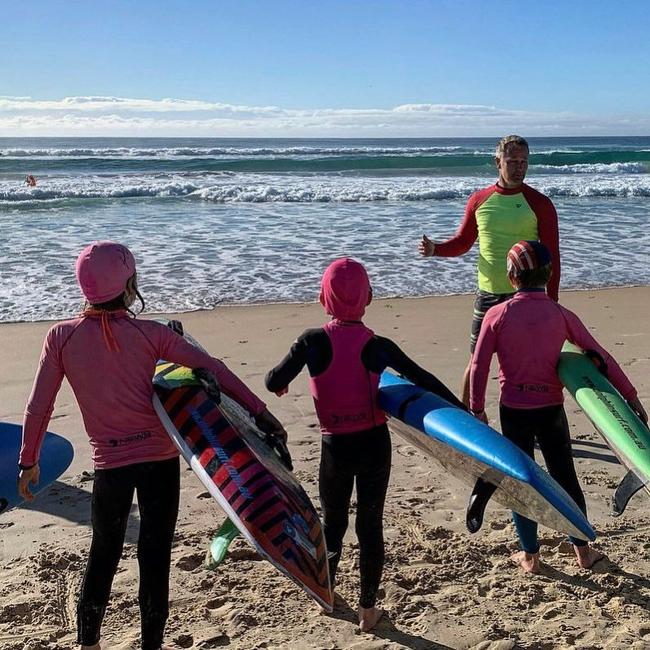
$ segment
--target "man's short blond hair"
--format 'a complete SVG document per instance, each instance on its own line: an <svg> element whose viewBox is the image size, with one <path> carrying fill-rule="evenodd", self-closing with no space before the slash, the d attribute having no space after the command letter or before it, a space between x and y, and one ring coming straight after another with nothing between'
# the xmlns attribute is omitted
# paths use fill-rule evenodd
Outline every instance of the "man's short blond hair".
<svg viewBox="0 0 650 650"><path fill-rule="evenodd" d="M507 135L500 139L496 147L495 157L499 159L504 155L509 147L524 147L529 152L529 146L527 140L518 135Z"/></svg>

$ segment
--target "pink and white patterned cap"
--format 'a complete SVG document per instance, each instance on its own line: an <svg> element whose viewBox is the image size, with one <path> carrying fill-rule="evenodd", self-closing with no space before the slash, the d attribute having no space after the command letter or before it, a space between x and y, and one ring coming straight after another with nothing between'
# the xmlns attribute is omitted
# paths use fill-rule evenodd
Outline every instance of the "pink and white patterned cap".
<svg viewBox="0 0 650 650"><path fill-rule="evenodd" d="M518 275L524 271L532 271L543 267L551 263L551 255L547 247L539 241L533 240L522 240L513 245L507 255L507 267L508 273Z"/></svg>

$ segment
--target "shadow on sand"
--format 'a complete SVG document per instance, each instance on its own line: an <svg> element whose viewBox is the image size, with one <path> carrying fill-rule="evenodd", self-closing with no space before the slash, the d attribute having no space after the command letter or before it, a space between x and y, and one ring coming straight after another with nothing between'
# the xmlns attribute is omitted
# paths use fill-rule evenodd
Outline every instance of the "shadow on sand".
<svg viewBox="0 0 650 650"><path fill-rule="evenodd" d="M92 481L92 475L87 479L88 490L59 481L56 481L36 496L32 503L23 503L16 509L45 513L64 519L73 523L90 527L91 523L90 512ZM137 506L133 505L129 518L125 539L125 543L137 543L139 524L139 519L137 515Z"/></svg>
<svg viewBox="0 0 650 650"><path fill-rule="evenodd" d="M606 593L610 598L622 597L628 602L641 607L650 612L650 600L647 595L650 590L650 580L642 576L626 571L607 557L594 565L591 570L593 574L605 574L622 578L629 582L626 589L622 589L618 583L609 586L599 583L583 574L570 575L548 565L544 564L541 573L549 578L566 584L572 587L581 587L586 588L596 593Z"/></svg>
<svg viewBox="0 0 650 650"><path fill-rule="evenodd" d="M596 460L613 464L620 464L618 458L612 453L600 453L586 449L582 449L581 447L588 447L610 451L609 447L605 444L584 440L571 439L572 449L574 458L584 458ZM535 450L540 451L539 445L535 444Z"/></svg>
<svg viewBox="0 0 650 650"><path fill-rule="evenodd" d="M440 644L420 636L413 635L397 628L390 619L390 612L386 612L377 625L369 634L378 638L382 638L399 644L404 647L413 650L454 650L448 646ZM358 618L357 611L349 606L349 604L338 594L335 599L335 608L333 612L327 616L352 623L358 626Z"/></svg>

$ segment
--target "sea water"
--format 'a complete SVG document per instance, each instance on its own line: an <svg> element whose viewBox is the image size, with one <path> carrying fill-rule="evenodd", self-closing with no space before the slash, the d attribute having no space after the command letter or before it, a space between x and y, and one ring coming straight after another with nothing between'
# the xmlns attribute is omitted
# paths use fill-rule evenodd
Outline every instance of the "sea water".
<svg viewBox="0 0 650 650"><path fill-rule="evenodd" d="M137 259L140 285L151 311L182 311L232 304L316 300L321 272L333 258L351 255L367 265L376 296L417 296L473 292L476 281L476 248L459 259L420 259L416 248L422 233L440 241L452 235L460 223L468 195L496 180L493 158L496 139L419 139L326 140L266 139L0 138L0 321L28 321L68 317L79 311L80 295L74 279L74 261L81 247L96 239L113 239L129 245ZM560 218L563 289L650 284L650 137L610 138L532 138L528 183L552 198ZM35 188L24 183L27 173L38 179Z"/></svg>

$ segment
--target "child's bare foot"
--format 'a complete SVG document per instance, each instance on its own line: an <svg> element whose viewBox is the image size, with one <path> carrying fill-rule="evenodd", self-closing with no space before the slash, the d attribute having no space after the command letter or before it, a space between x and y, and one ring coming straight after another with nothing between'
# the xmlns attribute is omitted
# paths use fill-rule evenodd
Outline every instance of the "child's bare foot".
<svg viewBox="0 0 650 650"><path fill-rule="evenodd" d="M588 545L574 545L574 550L577 558L577 562L580 567L584 569L589 569L598 561L605 558L605 555Z"/></svg>
<svg viewBox="0 0 650 650"><path fill-rule="evenodd" d="M358 610L359 618L359 627L361 631L368 632L374 628L382 617L384 613L383 610L376 607L364 608L360 606Z"/></svg>
<svg viewBox="0 0 650 650"><path fill-rule="evenodd" d="M540 567L539 556L539 552L531 554L524 551L519 551L510 557L511 561L520 566L524 572L535 574L539 573Z"/></svg>

